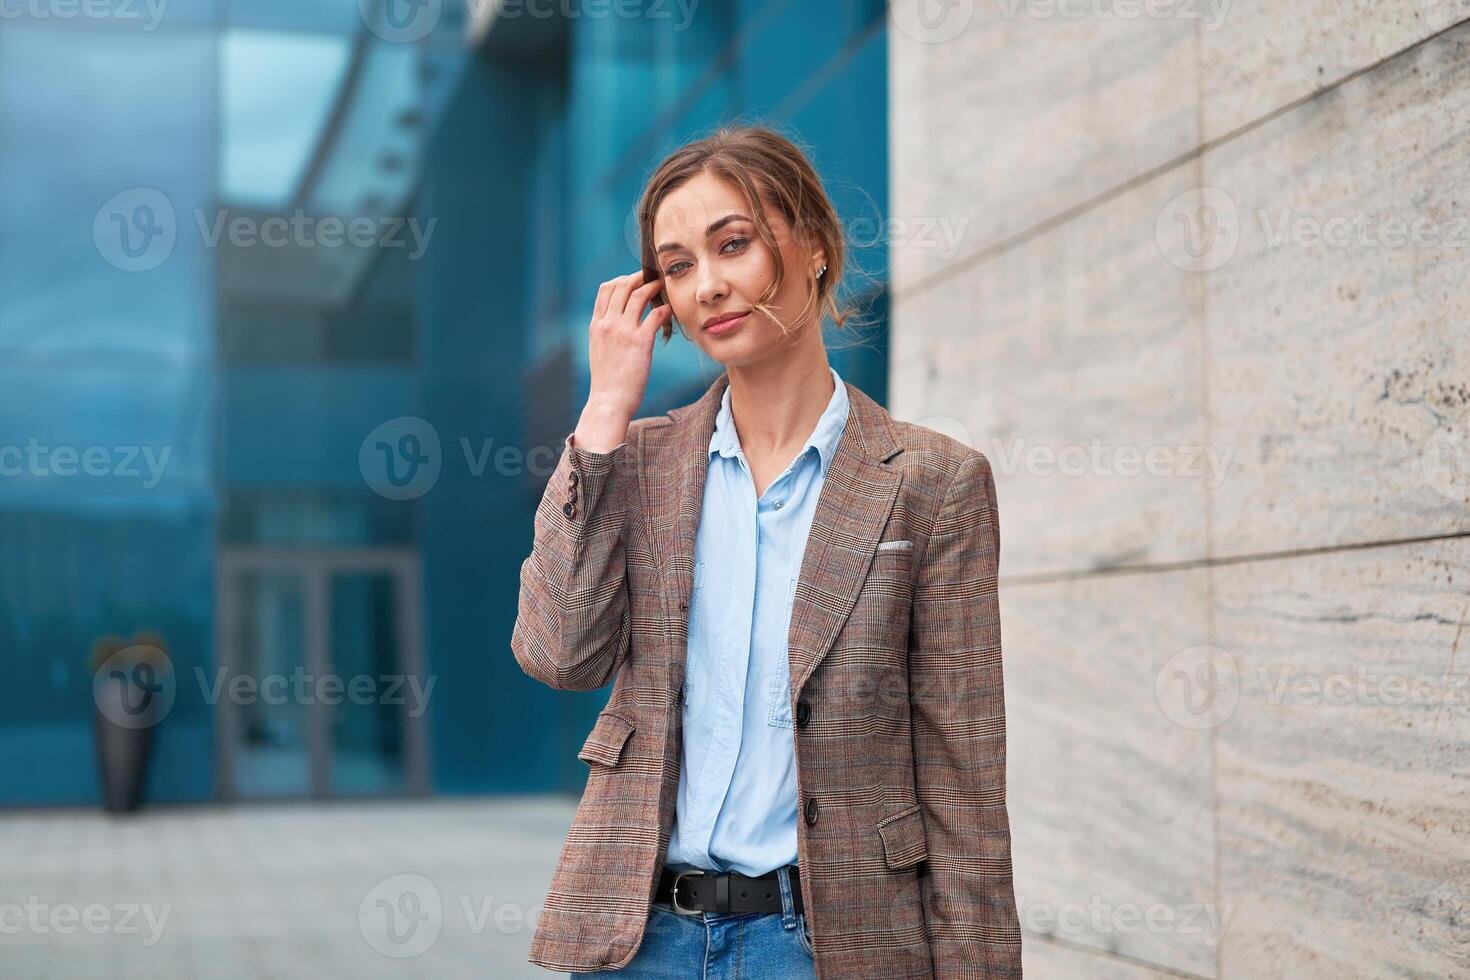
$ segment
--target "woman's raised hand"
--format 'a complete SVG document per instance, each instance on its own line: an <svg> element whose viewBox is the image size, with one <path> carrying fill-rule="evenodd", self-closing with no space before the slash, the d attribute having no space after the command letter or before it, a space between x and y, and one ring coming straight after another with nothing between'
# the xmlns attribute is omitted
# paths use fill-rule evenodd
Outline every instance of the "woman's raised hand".
<svg viewBox="0 0 1470 980"><path fill-rule="evenodd" d="M642 318L642 312L663 285L660 277L646 282L643 270L607 281L600 286L589 326L589 363L591 378L589 397L574 434L575 445L593 452L608 452L626 440L627 428L643 399L650 374L654 338L673 311L666 303Z"/></svg>

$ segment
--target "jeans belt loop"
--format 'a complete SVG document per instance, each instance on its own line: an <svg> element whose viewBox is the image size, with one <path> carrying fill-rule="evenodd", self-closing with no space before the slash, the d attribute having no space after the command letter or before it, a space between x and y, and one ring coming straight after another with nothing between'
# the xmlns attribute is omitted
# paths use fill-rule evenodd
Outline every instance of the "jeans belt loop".
<svg viewBox="0 0 1470 980"><path fill-rule="evenodd" d="M727 914L731 913L730 896L730 874L722 874L715 877L716 893L715 899L716 905L715 910L716 914Z"/></svg>

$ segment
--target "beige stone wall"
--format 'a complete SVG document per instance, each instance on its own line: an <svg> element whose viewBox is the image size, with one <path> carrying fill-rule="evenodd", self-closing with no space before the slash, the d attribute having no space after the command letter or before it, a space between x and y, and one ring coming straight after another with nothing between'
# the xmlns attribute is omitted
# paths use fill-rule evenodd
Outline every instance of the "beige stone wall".
<svg viewBox="0 0 1470 980"><path fill-rule="evenodd" d="M893 292L891 410L964 439L992 460L999 498L1013 861L1030 977L1470 977L1470 2L1462 0L956 0L893 0L890 25Z"/></svg>

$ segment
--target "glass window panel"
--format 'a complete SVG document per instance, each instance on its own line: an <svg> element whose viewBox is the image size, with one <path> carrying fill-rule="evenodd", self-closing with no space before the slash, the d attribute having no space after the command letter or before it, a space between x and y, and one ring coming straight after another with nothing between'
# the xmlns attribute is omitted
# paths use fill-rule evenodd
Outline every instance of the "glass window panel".
<svg viewBox="0 0 1470 980"><path fill-rule="evenodd" d="M342 680L343 693L339 704L329 706L332 736L331 791L340 795L381 794L402 790L405 786L403 725L407 711L422 712L418 686L403 681L399 635L400 615L393 578L385 574L338 574L331 582L331 671Z"/></svg>
<svg viewBox="0 0 1470 980"><path fill-rule="evenodd" d="M194 218L213 196L216 43L210 33L129 35L7 27L0 31L0 128L0 232L8 246L0 250L0 349L12 364L19 355L145 353L181 362L210 355L211 261ZM73 392L61 391L51 401L65 400Z"/></svg>
<svg viewBox="0 0 1470 980"><path fill-rule="evenodd" d="M293 694L297 678L307 675L304 581L301 575L277 572L241 572L228 585L234 589L234 613L229 647L237 657L229 666L227 677L251 677L257 696L243 697L228 707L235 722L229 747L235 793L243 798L305 795L311 790L311 704Z"/></svg>
<svg viewBox="0 0 1470 980"><path fill-rule="evenodd" d="M330 112L340 92L351 55L352 41L344 35L290 34L279 31L230 30L224 34L222 66L222 109L221 196L225 204L285 208L292 200L315 153Z"/></svg>

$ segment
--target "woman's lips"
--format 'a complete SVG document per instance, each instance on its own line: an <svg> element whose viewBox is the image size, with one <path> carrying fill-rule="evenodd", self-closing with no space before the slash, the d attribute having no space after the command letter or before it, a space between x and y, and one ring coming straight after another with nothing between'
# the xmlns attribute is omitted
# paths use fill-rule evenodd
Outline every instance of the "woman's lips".
<svg viewBox="0 0 1470 980"><path fill-rule="evenodd" d="M706 328L706 332L712 335L719 335L727 333L737 328L743 324L748 317L748 312L737 317L721 321L711 325Z"/></svg>

